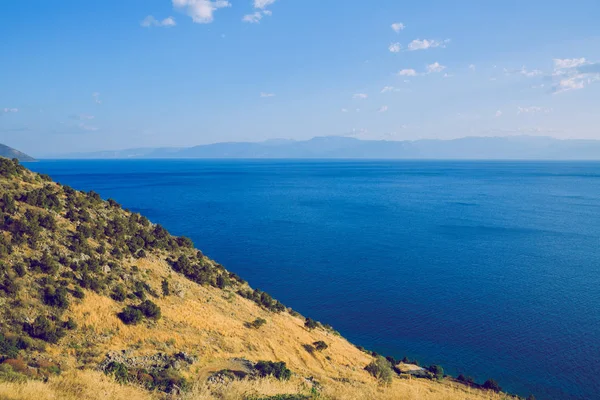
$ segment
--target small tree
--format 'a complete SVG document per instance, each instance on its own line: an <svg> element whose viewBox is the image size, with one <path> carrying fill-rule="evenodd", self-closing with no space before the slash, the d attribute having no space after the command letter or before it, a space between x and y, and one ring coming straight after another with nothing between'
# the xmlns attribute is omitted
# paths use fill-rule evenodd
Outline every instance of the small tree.
<svg viewBox="0 0 600 400"><path fill-rule="evenodd" d="M149 300L146 300L140 304L137 308L139 310L148 318L155 320L157 320L161 318L161 311L160 307L153 302Z"/></svg>
<svg viewBox="0 0 600 400"><path fill-rule="evenodd" d="M259 361L255 366L256 369L261 377L266 377L271 375L280 380L288 380L291 376L291 371L286 367L286 363L284 362Z"/></svg>
<svg viewBox="0 0 600 400"><path fill-rule="evenodd" d="M495 392L499 392L502 390L498 383L498 382L493 379L489 379L483 383L483 388L494 391Z"/></svg>
<svg viewBox="0 0 600 400"><path fill-rule="evenodd" d="M392 380L393 376L393 372L390 364L383 356L378 356L377 358L365 367L365 370L383 383L390 384Z"/></svg>
<svg viewBox="0 0 600 400"><path fill-rule="evenodd" d="M134 325L140 322L143 318L143 314L138 308L131 306L127 306L117 315L125 324L130 325Z"/></svg>
<svg viewBox="0 0 600 400"><path fill-rule="evenodd" d="M438 365L431 365L428 369L434 376L435 378L439 380L443 378L444 374L444 371L442 367Z"/></svg>
<svg viewBox="0 0 600 400"><path fill-rule="evenodd" d="M323 341L317 341L313 343L314 346L317 351L322 351L328 348L328 345Z"/></svg>
<svg viewBox="0 0 600 400"><path fill-rule="evenodd" d="M309 330L312 330L318 327L318 322L310 318L306 318L304 326Z"/></svg>
<svg viewBox="0 0 600 400"><path fill-rule="evenodd" d="M171 291L170 292L170 288L168 280L164 279L163 279L161 283L161 287L163 295L164 296L169 296Z"/></svg>

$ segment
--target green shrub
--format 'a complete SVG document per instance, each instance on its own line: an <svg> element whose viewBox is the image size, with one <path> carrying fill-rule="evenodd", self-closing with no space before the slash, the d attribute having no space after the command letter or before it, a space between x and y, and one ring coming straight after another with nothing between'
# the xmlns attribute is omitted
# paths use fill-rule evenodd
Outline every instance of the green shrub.
<svg viewBox="0 0 600 400"><path fill-rule="evenodd" d="M460 374L457 378L458 381L463 383L469 386L471 386L475 385L475 383L474 378Z"/></svg>
<svg viewBox="0 0 600 400"><path fill-rule="evenodd" d="M105 374L113 376L116 381L122 384L127 383L129 380L130 376L127 368L124 364L112 361L114 362L109 363L105 370L104 369Z"/></svg>
<svg viewBox="0 0 600 400"><path fill-rule="evenodd" d="M164 279L163 279L161 283L161 289L164 297L165 296L169 296L171 293L169 284L168 280Z"/></svg>
<svg viewBox="0 0 600 400"><path fill-rule="evenodd" d="M328 348L328 345L323 341L317 341L312 344L314 345L316 350L318 351L322 351Z"/></svg>
<svg viewBox="0 0 600 400"><path fill-rule="evenodd" d="M247 322L244 324L246 328L258 329L268 322L265 319L261 318L256 318L255 320L251 322Z"/></svg>
<svg viewBox="0 0 600 400"><path fill-rule="evenodd" d="M499 392L502 390L498 383L498 382L493 379L489 379L485 381L482 387L485 389L491 390L495 392Z"/></svg>
<svg viewBox="0 0 600 400"><path fill-rule="evenodd" d="M13 337L6 337L4 334L0 333L0 361L3 361L5 359L18 358L19 348L17 339Z"/></svg>
<svg viewBox="0 0 600 400"><path fill-rule="evenodd" d="M24 329L31 337L41 339L47 342L52 343L57 343L64 335L64 331L62 327L56 325L55 321L52 321L44 316L40 315L35 320L32 324L27 323L24 325Z"/></svg>
<svg viewBox="0 0 600 400"><path fill-rule="evenodd" d="M139 305L137 307L138 311L139 309L145 317L155 320L157 320L161 318L161 311L160 307L151 301L150 300L146 300Z"/></svg>
<svg viewBox="0 0 600 400"><path fill-rule="evenodd" d="M366 366L365 369L368 372L373 376L382 382L388 384L392 382L393 372L391 366L388 360L381 356L377 356L376 359Z"/></svg>
<svg viewBox="0 0 600 400"><path fill-rule="evenodd" d="M59 308L60 309L66 309L69 305L69 301L67 296L68 292L66 288L62 287L62 286L57 288L50 286L45 286L43 294L43 299L44 303L50 306Z"/></svg>
<svg viewBox="0 0 600 400"><path fill-rule="evenodd" d="M312 330L318 327L319 326L318 322L310 318L306 318L304 326L309 330Z"/></svg>
<svg viewBox="0 0 600 400"><path fill-rule="evenodd" d="M291 372L286 366L285 362L259 361L255 366L256 369L261 377L273 376L277 379L282 380L288 380L291 376Z"/></svg>
<svg viewBox="0 0 600 400"><path fill-rule="evenodd" d="M63 324L64 328L68 330L73 330L77 329L77 324L70 316Z"/></svg>
<svg viewBox="0 0 600 400"><path fill-rule="evenodd" d="M134 325L142 321L144 315L139 309L133 306L127 306L119 313L117 315L125 324L130 325Z"/></svg>
<svg viewBox="0 0 600 400"><path fill-rule="evenodd" d="M85 293L79 286L75 286L74 290L71 291L71 293L75 298L82 299L85 297Z"/></svg>
<svg viewBox="0 0 600 400"><path fill-rule="evenodd" d="M127 294L124 286L120 284L113 289L113 290L110 296L113 300L121 302L125 300L127 298Z"/></svg>
<svg viewBox="0 0 600 400"><path fill-rule="evenodd" d="M432 365L428 367L428 371L432 373L436 379L440 380L441 379L444 377L444 371L442 367L438 365Z"/></svg>
<svg viewBox="0 0 600 400"><path fill-rule="evenodd" d="M303 348L309 353L313 355L316 350L312 345L308 344L302 344Z"/></svg>

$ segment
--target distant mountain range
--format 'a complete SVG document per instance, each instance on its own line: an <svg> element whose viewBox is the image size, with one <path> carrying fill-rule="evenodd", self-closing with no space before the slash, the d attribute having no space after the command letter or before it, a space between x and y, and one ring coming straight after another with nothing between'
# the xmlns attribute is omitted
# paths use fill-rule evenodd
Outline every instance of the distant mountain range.
<svg viewBox="0 0 600 400"><path fill-rule="evenodd" d="M16 158L20 161L34 161L36 160L32 157L8 146L1 144L0 145L0 157L11 158L9 159Z"/></svg>
<svg viewBox="0 0 600 400"><path fill-rule="evenodd" d="M361 140L349 137L327 136L302 141L278 139L261 142L227 142L183 148L140 148L114 151L68 154L57 158L82 159L155 159L202 158L279 159L283 158L308 159L466 159L513 160L600 160L600 140L562 140L549 137L523 136L495 137L468 137L451 140L425 140L407 141Z"/></svg>

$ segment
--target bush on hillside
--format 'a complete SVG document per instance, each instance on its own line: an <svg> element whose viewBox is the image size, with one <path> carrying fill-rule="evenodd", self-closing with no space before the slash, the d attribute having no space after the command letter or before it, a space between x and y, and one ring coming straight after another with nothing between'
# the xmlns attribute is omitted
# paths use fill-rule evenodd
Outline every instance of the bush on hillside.
<svg viewBox="0 0 600 400"><path fill-rule="evenodd" d="M484 382L483 387L485 389L491 390L495 392L499 392L502 390L498 383L498 382L493 379L489 379Z"/></svg>
<svg viewBox="0 0 600 400"><path fill-rule="evenodd" d="M319 326L318 322L310 318L306 318L304 326L309 330L312 330L318 327Z"/></svg>
<svg viewBox="0 0 600 400"><path fill-rule="evenodd" d="M439 380L443 378L444 376L444 371L442 367L438 365L432 365L428 367L428 371L432 373L435 378Z"/></svg>
<svg viewBox="0 0 600 400"><path fill-rule="evenodd" d="M142 312L137 308L133 306L126 306L121 312L116 315L121 319L121 321L128 325L134 325L142 321L144 316Z"/></svg>
<svg viewBox="0 0 600 400"><path fill-rule="evenodd" d="M317 351L322 351L328 348L328 345L323 341L317 341L313 343L314 346Z"/></svg>
<svg viewBox="0 0 600 400"><path fill-rule="evenodd" d="M146 300L136 307L139 309L145 317L150 319L157 320L161 318L161 311L160 307L153 302L149 300Z"/></svg>
<svg viewBox="0 0 600 400"><path fill-rule="evenodd" d="M393 373L391 365L383 356L377 356L376 359L366 366L365 370L370 373L373 377L377 378L381 382L387 384L391 383L393 377Z"/></svg>
<svg viewBox="0 0 600 400"><path fill-rule="evenodd" d="M24 324L24 329L31 337L40 339L50 343L56 343L65 335L63 328L59 326L53 321L42 315L39 315L32 324L28 323Z"/></svg>
<svg viewBox="0 0 600 400"><path fill-rule="evenodd" d="M268 322L265 319L261 318L256 318L254 321L250 322L245 322L244 325L247 328L258 329Z"/></svg>
<svg viewBox="0 0 600 400"><path fill-rule="evenodd" d="M291 372L286 366L285 362L259 361L255 366L255 368L258 372L261 377L273 376L277 379L282 380L288 380L291 376Z"/></svg>

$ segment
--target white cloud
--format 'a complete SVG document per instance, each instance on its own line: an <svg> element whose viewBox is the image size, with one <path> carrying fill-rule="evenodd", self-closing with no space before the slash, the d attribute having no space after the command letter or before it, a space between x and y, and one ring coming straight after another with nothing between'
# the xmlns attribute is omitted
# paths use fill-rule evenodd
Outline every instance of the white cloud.
<svg viewBox="0 0 600 400"><path fill-rule="evenodd" d="M388 111L389 107L386 105L385 105L381 107L380 108L378 111L380 113L382 113Z"/></svg>
<svg viewBox="0 0 600 400"><path fill-rule="evenodd" d="M425 40L416 39L409 43L408 48L410 51L421 50L432 48L440 47L444 48L446 43L447 43L451 40L447 39L441 42L436 40L431 40L423 39Z"/></svg>
<svg viewBox="0 0 600 400"><path fill-rule="evenodd" d="M242 21L250 23L259 23L260 21L263 17L262 13L257 11L251 14L244 15L242 19Z"/></svg>
<svg viewBox="0 0 600 400"><path fill-rule="evenodd" d="M475 71L476 70L476 66L474 64L470 64L468 68L472 71Z"/></svg>
<svg viewBox="0 0 600 400"><path fill-rule="evenodd" d="M523 66L521 70L519 71L521 75L528 77L533 77L538 76L543 74L544 73L540 70L536 69L532 70L528 70Z"/></svg>
<svg viewBox="0 0 600 400"><path fill-rule="evenodd" d="M401 44L396 42L389 45L389 51L393 53L397 53L401 51Z"/></svg>
<svg viewBox="0 0 600 400"><path fill-rule="evenodd" d="M391 28L397 33L398 33L402 30L405 29L405 25L403 23L399 22L391 24Z"/></svg>
<svg viewBox="0 0 600 400"><path fill-rule="evenodd" d="M276 0L254 0L254 7L259 9L263 9L272 4L275 3Z"/></svg>
<svg viewBox="0 0 600 400"><path fill-rule="evenodd" d="M546 113L550 113L552 109L536 106L531 106L527 107L517 107L517 114L529 114Z"/></svg>
<svg viewBox="0 0 600 400"><path fill-rule="evenodd" d="M495 117L501 117L503 113L501 110L497 110L495 114Z"/></svg>
<svg viewBox="0 0 600 400"><path fill-rule="evenodd" d="M346 113L349 111L345 108L342 108L341 111L342 113Z"/></svg>
<svg viewBox="0 0 600 400"><path fill-rule="evenodd" d="M568 69L577 67L586 64L586 59L584 58L575 58L573 59L553 59L554 63L555 69Z"/></svg>
<svg viewBox="0 0 600 400"><path fill-rule="evenodd" d="M261 98L275 97L275 94L273 93L261 92L260 95Z"/></svg>
<svg viewBox="0 0 600 400"><path fill-rule="evenodd" d="M385 86L381 91L381 93L385 93L394 91L396 89L392 86Z"/></svg>
<svg viewBox="0 0 600 400"><path fill-rule="evenodd" d="M145 19L141 21L140 25L143 27L171 27L176 26L175 18L171 17L167 17L161 21L158 20L154 17L150 15L145 18Z"/></svg>
<svg viewBox="0 0 600 400"><path fill-rule="evenodd" d="M85 114L79 114L75 115L70 115L69 118L76 120L91 120L95 118L93 115Z"/></svg>
<svg viewBox="0 0 600 400"><path fill-rule="evenodd" d="M214 19L214 12L221 8L231 7L231 3L226 0L172 0L172 3L175 8L185 13L192 18L194 23L211 23Z"/></svg>
<svg viewBox="0 0 600 400"><path fill-rule="evenodd" d="M15 113L19 112L19 109L17 108L2 108L4 109L0 109L0 115L2 114Z"/></svg>
<svg viewBox="0 0 600 400"><path fill-rule="evenodd" d="M438 73L447 68L437 62L435 62L435 63L427 65L426 68L428 74L433 73Z"/></svg>
<svg viewBox="0 0 600 400"><path fill-rule="evenodd" d="M354 94L353 97L355 99L364 99L368 98L368 95L363 93L356 93L358 94Z"/></svg>
<svg viewBox="0 0 600 400"><path fill-rule="evenodd" d="M99 130L99 128L95 126L86 125L85 123L81 123L77 125L80 129L87 131L95 131Z"/></svg>
<svg viewBox="0 0 600 400"><path fill-rule="evenodd" d="M416 76L417 74L415 70L413 69L401 69L397 74L397 75L402 76Z"/></svg>
<svg viewBox="0 0 600 400"><path fill-rule="evenodd" d="M101 104L102 102L100 98L100 93L96 92L95 92L93 93L92 94L92 98L93 98L95 103L97 104Z"/></svg>
<svg viewBox="0 0 600 400"><path fill-rule="evenodd" d="M452 74L444 73L443 77L445 78L449 78L454 76Z"/></svg>
<svg viewBox="0 0 600 400"><path fill-rule="evenodd" d="M527 77L534 77L539 76L543 74L543 71L537 69L529 70L524 66L522 66L521 69L515 70L511 70L504 68L504 73L507 75L512 75L516 74L521 75Z"/></svg>
<svg viewBox="0 0 600 400"><path fill-rule="evenodd" d="M568 91L581 89L595 82L600 81L600 63L587 62L583 57L579 59L555 59L555 70L552 76L555 81L553 88L553 92L556 94Z"/></svg>

